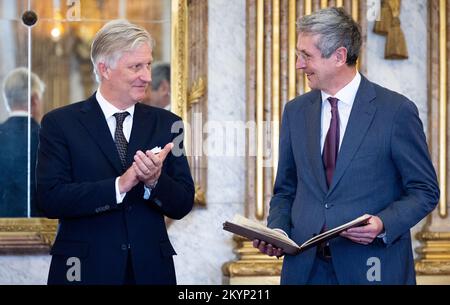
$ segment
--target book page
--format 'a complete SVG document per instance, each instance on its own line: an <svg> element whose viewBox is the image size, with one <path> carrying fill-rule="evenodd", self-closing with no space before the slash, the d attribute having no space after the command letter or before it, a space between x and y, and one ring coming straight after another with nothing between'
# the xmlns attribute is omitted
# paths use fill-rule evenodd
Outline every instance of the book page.
<svg viewBox="0 0 450 305"><path fill-rule="evenodd" d="M328 237L332 237L339 234L341 232L358 225L364 225L371 217L372 216L364 215L366 216L361 216L351 221L339 226L324 232L308 240L304 243L301 246L301 248L305 247L311 244L315 244L316 242L325 241L331 239Z"/></svg>
<svg viewBox="0 0 450 305"><path fill-rule="evenodd" d="M263 233L271 237L285 242L292 245L293 246L298 247L298 245L292 240L288 237L286 236L282 233L275 230L269 228L255 221L249 219L240 215L235 215L232 222Z"/></svg>

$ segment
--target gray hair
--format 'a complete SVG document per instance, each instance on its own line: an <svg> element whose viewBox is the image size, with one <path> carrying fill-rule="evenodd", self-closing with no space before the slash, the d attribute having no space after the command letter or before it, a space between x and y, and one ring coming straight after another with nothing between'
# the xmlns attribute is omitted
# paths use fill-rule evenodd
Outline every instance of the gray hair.
<svg viewBox="0 0 450 305"><path fill-rule="evenodd" d="M15 69L8 73L4 80L2 89L5 101L6 106L9 112L13 108L27 109L28 101L28 69L24 67L20 67ZM41 80L35 73L31 72L31 89L30 96L37 94L40 99L41 99L45 89L45 84Z"/></svg>
<svg viewBox="0 0 450 305"><path fill-rule="evenodd" d="M351 16L347 14L343 8L337 8L333 7L320 10L306 16L301 17L297 23L297 30L301 33L316 35L320 35L317 47L321 52L323 58L328 58L339 48L344 46L347 50L347 59L346 63L350 66L355 66L359 55L362 43L361 33L359 25L353 20Z"/></svg>
<svg viewBox="0 0 450 305"><path fill-rule="evenodd" d="M91 50L91 60L94 67L94 71L96 75L97 81L101 81L97 67L97 63L102 62L108 66L114 68L119 58L126 52L131 51L138 47L143 43L148 44L150 48L153 48L155 44L153 39L147 30L139 26L132 24L126 20L112 20L104 25L96 34L92 43Z"/></svg>
<svg viewBox="0 0 450 305"><path fill-rule="evenodd" d="M160 86L163 80L166 80L170 85L170 65L167 63L159 63L152 66L152 80L151 84L152 90L157 90Z"/></svg>

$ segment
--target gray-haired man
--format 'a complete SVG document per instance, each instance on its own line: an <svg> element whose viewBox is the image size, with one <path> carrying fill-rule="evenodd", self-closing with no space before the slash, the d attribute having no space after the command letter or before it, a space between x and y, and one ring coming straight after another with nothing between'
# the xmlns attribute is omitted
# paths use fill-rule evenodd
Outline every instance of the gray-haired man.
<svg viewBox="0 0 450 305"><path fill-rule="evenodd" d="M281 279L282 284L415 284L415 277L410 235L410 228L432 211L438 202L439 192L435 171L430 159L423 129L416 106L404 96L370 82L357 71L356 65L361 45L361 34L358 26L343 9L328 8L304 17L298 23L297 68L304 72L312 91L296 98L285 107L280 135L280 156L276 181L268 219L268 226L282 231L300 244L324 230L333 228L364 214L372 215L367 225L350 229L328 243L295 256L285 255ZM268 255L283 255L282 250L256 240L253 245Z"/></svg>
<svg viewBox="0 0 450 305"><path fill-rule="evenodd" d="M142 102L148 105L165 109L170 111L170 102L171 104L170 93L171 89L170 82L170 65L167 63L156 63L152 68L152 79L151 84L148 89L147 96Z"/></svg>
<svg viewBox="0 0 450 305"><path fill-rule="evenodd" d="M183 217L192 209L194 193L193 182L185 155L171 153L173 139L182 133L171 133L171 126L181 119L166 110L154 108L140 103L151 80L151 71L153 40L145 29L125 21L116 20L105 24L95 37L92 45L91 56L97 78L100 84L97 92L87 100L58 109L44 116L40 133L40 143L37 168L37 192L40 205L46 216L60 219L59 230L51 252L53 256L48 279L49 284L176 284L173 257L175 252L168 238L163 215L177 220Z"/></svg>
<svg viewBox="0 0 450 305"><path fill-rule="evenodd" d="M31 92L28 91L28 83L29 73L28 69L22 67L12 70L5 78L2 89L6 107L9 113L9 118L0 127L0 217L20 217L39 216L35 198L35 176L36 156L38 145L38 135L39 125L43 112L43 102L42 97L46 86L35 73L31 73L30 78ZM30 102L31 117L28 121L28 102Z"/></svg>

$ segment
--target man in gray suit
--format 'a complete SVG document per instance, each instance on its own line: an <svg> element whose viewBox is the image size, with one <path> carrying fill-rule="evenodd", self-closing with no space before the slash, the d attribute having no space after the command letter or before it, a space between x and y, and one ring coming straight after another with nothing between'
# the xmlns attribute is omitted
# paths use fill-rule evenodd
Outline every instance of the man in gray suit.
<svg viewBox="0 0 450 305"><path fill-rule="evenodd" d="M357 71L356 64L361 46L361 34L358 26L343 9L328 8L304 17L298 22L297 68L304 72L313 91L296 98L285 106L280 135L280 155L273 197L270 203L268 226L282 231L299 244L325 230L333 228L364 214L372 215L366 226L349 229L328 243L315 247L295 256L285 255L281 279L281 284L415 284L415 276L410 233L410 229L434 209L440 197L436 175L430 159L422 124L416 106L405 97L373 83L368 80ZM270 256L283 256L283 251L255 239L254 246Z"/></svg>

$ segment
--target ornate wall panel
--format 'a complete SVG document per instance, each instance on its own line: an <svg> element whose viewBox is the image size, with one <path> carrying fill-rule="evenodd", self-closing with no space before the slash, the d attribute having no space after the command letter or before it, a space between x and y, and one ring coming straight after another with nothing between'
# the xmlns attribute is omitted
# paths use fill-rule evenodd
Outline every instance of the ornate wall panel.
<svg viewBox="0 0 450 305"><path fill-rule="evenodd" d="M448 154L449 150L448 133L449 123L448 119L449 115L449 86L450 32L450 1L446 0L428 1L429 9L429 29L428 50L429 56L428 61L429 73L428 78L429 98L428 140L433 163L437 171L441 193L438 207L428 218L421 232L417 233L417 237L423 244L415 250L419 256L416 262L416 269L419 281L429 282L431 278L441 278L445 275L444 283L450 283L450 234L448 182L449 164Z"/></svg>

